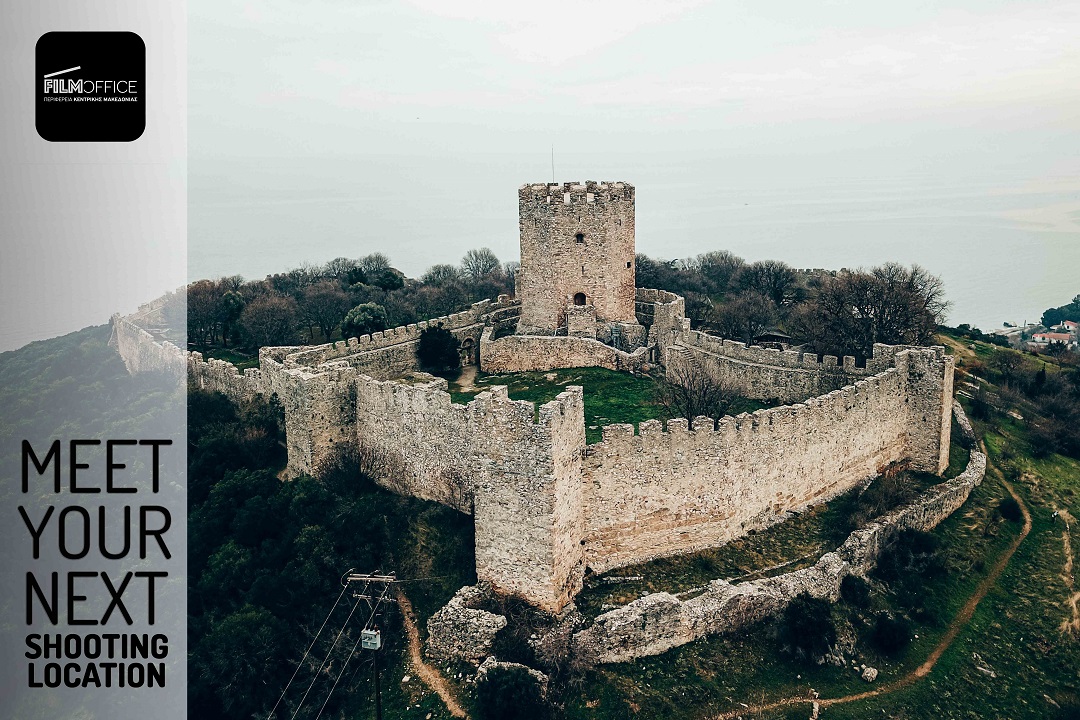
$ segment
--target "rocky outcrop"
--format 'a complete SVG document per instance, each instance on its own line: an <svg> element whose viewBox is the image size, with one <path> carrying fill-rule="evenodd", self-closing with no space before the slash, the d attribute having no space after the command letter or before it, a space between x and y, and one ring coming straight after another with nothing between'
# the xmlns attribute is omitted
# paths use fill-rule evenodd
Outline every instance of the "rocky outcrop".
<svg viewBox="0 0 1080 720"><path fill-rule="evenodd" d="M480 582L477 586L466 586L457 591L451 600L427 621L428 639L424 650L427 655L436 661L465 661L476 665L484 658L490 655L496 634L508 623L505 617L474 607L492 598L491 586Z"/></svg>

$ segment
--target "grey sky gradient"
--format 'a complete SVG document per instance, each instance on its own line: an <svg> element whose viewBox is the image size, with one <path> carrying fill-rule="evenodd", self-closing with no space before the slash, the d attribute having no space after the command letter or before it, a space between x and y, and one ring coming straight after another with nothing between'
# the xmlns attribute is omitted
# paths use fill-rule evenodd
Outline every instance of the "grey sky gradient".
<svg viewBox="0 0 1080 720"><path fill-rule="evenodd" d="M550 148L555 146L556 180L623 179L638 185L638 250L671 258L727 247L749 258L776 257L800 266L859 265L894 259L925 264L965 295L958 323L979 313L974 276L982 283L1022 269L1016 304L1003 297L977 321L1021 320L1076 294L1067 275L1047 266L1080 262L1080 134L1080 5L1074 2L697 2L564 1L538 3L420 0L394 2L193 0L190 4L191 275L260 275L299 263L381 251L412 276L434 262L456 262L468 248L487 244L506 260L516 256L516 186L551 179ZM859 209L902 196L905 206L871 215ZM984 256L966 279L955 274L975 253ZM1018 269L1011 254L1024 253L1030 265Z"/></svg>
<svg viewBox="0 0 1080 720"><path fill-rule="evenodd" d="M184 283L186 272L186 9L183 3L146 3L136 0L89 4L58 0L21 0L6 4L0 30L2 55L0 108L3 124L0 136L0 300L4 321L0 331L0 351L108 321L112 312L126 312ZM125 30L137 32L147 45L147 121L144 136L130 143L50 143L37 135L34 122L35 46L40 35L55 30Z"/></svg>
<svg viewBox="0 0 1080 720"><path fill-rule="evenodd" d="M644 150L748 149L743 138L768 139L771 148L753 147L755 151L806 149L810 138L847 146L846 128L858 128L872 137L904 124L928 130L977 128L981 135L1033 129L1058 135L1075 129L1080 61L1080 5L1068 2L865 3L552 1L543 4L469 1L417 0L410 2L255 2L195 0L192 4L191 102L196 131L192 154L283 154L393 152L430 153L448 149L523 152L554 143L567 153L602 150L624 152L628 143L645 143Z"/></svg>

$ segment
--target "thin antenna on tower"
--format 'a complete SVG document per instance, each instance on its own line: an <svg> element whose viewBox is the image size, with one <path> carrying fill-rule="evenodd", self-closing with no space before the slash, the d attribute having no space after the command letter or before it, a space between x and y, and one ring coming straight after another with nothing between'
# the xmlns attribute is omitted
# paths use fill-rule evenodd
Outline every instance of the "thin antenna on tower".
<svg viewBox="0 0 1080 720"><path fill-rule="evenodd" d="M555 181L554 156L554 149L552 144L551 149L551 158L552 178L552 182L554 185Z"/></svg>

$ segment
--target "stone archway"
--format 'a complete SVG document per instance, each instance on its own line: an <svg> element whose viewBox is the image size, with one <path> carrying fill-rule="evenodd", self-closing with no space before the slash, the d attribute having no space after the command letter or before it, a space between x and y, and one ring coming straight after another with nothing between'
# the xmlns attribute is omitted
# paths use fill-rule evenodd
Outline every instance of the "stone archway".
<svg viewBox="0 0 1080 720"><path fill-rule="evenodd" d="M576 306L583 306L587 304L587 299L585 293L581 292L577 292L573 297L573 304Z"/></svg>
<svg viewBox="0 0 1080 720"><path fill-rule="evenodd" d="M476 360L475 355L475 340L471 337L466 337L461 343L459 349L459 353L461 360L462 367L474 365Z"/></svg>

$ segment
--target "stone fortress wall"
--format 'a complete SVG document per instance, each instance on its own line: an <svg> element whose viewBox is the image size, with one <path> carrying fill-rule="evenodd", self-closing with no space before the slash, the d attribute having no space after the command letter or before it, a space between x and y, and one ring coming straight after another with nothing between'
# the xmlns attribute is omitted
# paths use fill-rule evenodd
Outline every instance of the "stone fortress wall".
<svg viewBox="0 0 1080 720"><path fill-rule="evenodd" d="M720 419L698 417L689 428L685 419L669 420L666 429L656 420L641 423L636 435L632 425L605 426L602 441L587 448L582 470L585 491L585 559L594 572L669 555L715 547L780 519L785 513L827 500L873 477L889 464L905 461L918 470L940 474L949 449L934 445L942 430L938 417L925 422L916 398L925 394L950 404L952 391L943 384L952 367L940 349L907 349L895 356L896 366L829 393L798 403Z"/></svg>
<svg viewBox="0 0 1080 720"><path fill-rule="evenodd" d="M666 291L634 288L634 187L626 183L523 185L519 190L522 261L516 301L504 296L442 318L316 347L262 348L258 368L239 371L233 365L190 352L185 360L191 384L244 402L258 396L278 400L284 412L289 476L318 473L343 447L357 450L366 470L388 489L448 505L474 516L477 576L500 592L515 594L556 613L581 589L584 573L718 545L868 480L894 461L939 474L947 466L953 365L941 348L877 347L863 368L853 360L751 348L689 329L682 298ZM636 373L660 367L670 375L685 366L730 381L748 395L789 404L733 418L658 421L605 427L601 443L585 445L583 391L573 385L544 406L510 400L505 387L494 387L465 404L452 403L445 381L420 372L416 352L421 331L440 324L457 338L463 363L493 373L595 366ZM154 311L113 320L118 349L133 372L146 368L145 355L184 356L138 328Z"/></svg>
<svg viewBox="0 0 1080 720"><path fill-rule="evenodd" d="M800 593L806 592L815 597L837 601L842 580L849 575L864 575L873 568L892 537L904 529L930 531L962 506L974 488L980 484L985 474L986 456L975 445L975 436L958 402L953 407L965 443L972 448L968 465L960 475L932 487L911 503L887 514L851 534L839 548L824 555L811 567L757 580L733 584L723 580L713 580L701 591L683 593L685 599L663 592L646 595L624 606L600 615L595 622L575 635L573 641L574 650L594 663L627 662L643 656L655 655L705 636L738 630L777 614Z"/></svg>
<svg viewBox="0 0 1080 720"><path fill-rule="evenodd" d="M485 302L445 318L317 347L263 348L259 368L239 372L232 364L188 353L189 382L242 401L258 396L277 399L284 409L290 475L315 472L342 447L358 448L369 468L388 489L445 504L475 517L477 576L502 592L516 593L547 609L558 611L579 591L586 568L596 571L720 544L866 481L891 462L904 461L936 473L947 463L948 418L938 411L950 405L952 360L939 348L877 348L866 369L852 363L739 346L686 329L680 297L658 291L640 290L636 310L651 338L667 341L662 351L654 346L624 354L589 338L510 336L490 340L496 325L512 323L518 308L514 301ZM442 322L488 371L492 346L521 369L525 357L539 370L560 366L559 355L532 346L537 339L555 344L579 365L605 364L593 354L575 355L574 343L606 347L615 359L637 358L631 366L613 364L615 369L642 370L651 361L709 363L752 386L763 374L826 377L813 382L846 383L842 388L789 405L730 418L645 423L605 427L602 442L585 446L582 390L573 387L543 407L508 399L505 388L495 387L465 404L452 403L445 381L416 371L415 344L422 328ZM152 337L131 332L132 319L114 318L117 336L135 338L118 346L125 358L138 358Z"/></svg>
<svg viewBox="0 0 1080 720"><path fill-rule="evenodd" d="M149 303L141 305L137 312L125 317L118 314L112 315L110 345L116 348L129 373L160 372L179 378L185 377L186 362L185 351L159 335L152 333L150 329L167 326L162 311L171 298L168 294Z"/></svg>
<svg viewBox="0 0 1080 720"><path fill-rule="evenodd" d="M480 365L485 372L496 373L523 372L582 367L598 367L627 372L641 372L647 370L651 355L648 348L640 347L632 352L625 352L592 338L564 336L515 335L493 339L492 330L486 330L481 337L480 348Z"/></svg>
<svg viewBox="0 0 1080 720"><path fill-rule="evenodd" d="M502 295L497 301L485 300L474 304L465 311L356 338L315 346L261 348L260 367L239 371L231 363L211 358L205 360L200 352L188 353L188 372L192 383L205 390L220 392L238 401L248 400L255 396L276 397L284 409L287 447L289 452L288 475L317 473L321 465L332 458L340 445L352 446L357 443L355 401L358 378L381 379L400 377L419 370L416 349L421 331L429 327L443 326L459 341L463 364L477 364L480 352L480 337L485 329L515 321L521 304Z"/></svg>
<svg viewBox="0 0 1080 720"><path fill-rule="evenodd" d="M452 404L445 379L420 374L405 382L376 380L363 376L358 379L356 421L359 445L386 486L400 493L439 502L474 516L477 577L491 580L500 590L562 607L580 587L580 571L563 546L581 537L579 476L580 448L584 446L584 407L581 387L571 387L538 409L530 402L510 400L504 385L482 392L466 404Z"/></svg>

